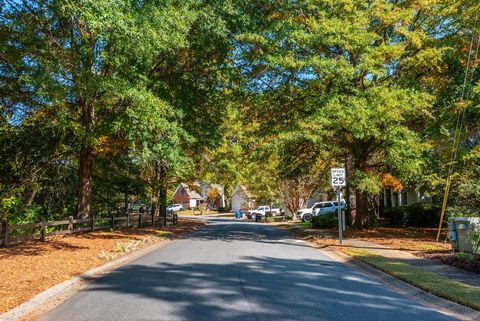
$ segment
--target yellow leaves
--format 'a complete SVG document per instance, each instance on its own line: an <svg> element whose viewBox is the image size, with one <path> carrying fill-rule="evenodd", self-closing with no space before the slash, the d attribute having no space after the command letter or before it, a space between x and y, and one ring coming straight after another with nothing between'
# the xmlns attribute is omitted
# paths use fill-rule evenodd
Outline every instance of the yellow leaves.
<svg viewBox="0 0 480 321"><path fill-rule="evenodd" d="M468 108L469 106L469 105L466 101L462 100L455 102L453 107L453 111L454 113L458 113Z"/></svg>
<svg viewBox="0 0 480 321"><path fill-rule="evenodd" d="M103 135L98 138L96 142L95 154L100 155L105 155L118 156L122 154L125 154L130 144L129 140L124 140L114 139L110 136Z"/></svg>
<svg viewBox="0 0 480 321"><path fill-rule="evenodd" d="M207 192L207 198L211 200L217 200L219 197L220 196L218 191L217 188L213 187L211 188L209 188Z"/></svg>
<svg viewBox="0 0 480 321"><path fill-rule="evenodd" d="M268 19L269 18L273 20L282 20L286 17L285 16L283 13L276 11L277 12L273 12L268 15Z"/></svg>
<svg viewBox="0 0 480 321"><path fill-rule="evenodd" d="M417 12L421 10L424 10L435 5L441 1L435 0L414 0L409 2L409 8L414 10Z"/></svg>

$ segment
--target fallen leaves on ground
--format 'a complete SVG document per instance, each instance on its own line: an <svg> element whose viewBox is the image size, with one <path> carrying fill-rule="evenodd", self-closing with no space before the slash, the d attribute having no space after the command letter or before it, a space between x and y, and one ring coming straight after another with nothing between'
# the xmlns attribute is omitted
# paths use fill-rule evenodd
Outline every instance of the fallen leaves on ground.
<svg viewBox="0 0 480 321"><path fill-rule="evenodd" d="M357 239L371 242L393 248L412 252L419 251L434 251L447 252L451 250L451 243L440 242L436 242L436 229L432 228L410 228L388 227L376 227L372 228L359 230L359 229L348 228L343 234L345 239ZM279 227L283 227L297 236L311 241L318 245L329 246L338 245L338 229L334 228L324 229L314 229L298 224L280 224Z"/></svg>
<svg viewBox="0 0 480 321"><path fill-rule="evenodd" d="M53 286L127 253L157 242L194 230L205 223L183 220L178 225L161 228L135 228L127 230L98 231L60 237L52 237L45 242L33 241L6 248L0 249L0 303L0 313L5 312L28 300L37 294Z"/></svg>

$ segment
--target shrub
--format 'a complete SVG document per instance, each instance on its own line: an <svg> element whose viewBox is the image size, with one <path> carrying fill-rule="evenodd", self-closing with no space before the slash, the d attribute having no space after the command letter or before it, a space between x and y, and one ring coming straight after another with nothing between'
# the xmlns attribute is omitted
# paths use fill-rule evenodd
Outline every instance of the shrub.
<svg viewBox="0 0 480 321"><path fill-rule="evenodd" d="M383 211L383 215L387 220L389 225L394 226L403 226L404 224L405 208L402 206L398 207L396 207L388 208Z"/></svg>
<svg viewBox="0 0 480 321"><path fill-rule="evenodd" d="M271 216L267 216L265 219L266 224L267 223L271 223L275 222L275 218Z"/></svg>
<svg viewBox="0 0 480 321"><path fill-rule="evenodd" d="M368 219L369 223L369 227L374 227L378 225L378 220L376 215L374 211L369 211Z"/></svg>
<svg viewBox="0 0 480 321"><path fill-rule="evenodd" d="M464 262L473 262L475 260L475 256L474 254L466 253L456 253L455 255L458 260Z"/></svg>
<svg viewBox="0 0 480 321"><path fill-rule="evenodd" d="M389 225L395 226L414 227L436 227L438 224L440 216L440 206L436 204L416 203L411 205L405 206L401 206L390 208L384 210L383 215L388 221Z"/></svg>
<svg viewBox="0 0 480 321"><path fill-rule="evenodd" d="M334 227L338 224L337 221L337 216L334 214L324 214L322 215L314 216L312 219L312 227L317 228L329 228Z"/></svg>
<svg viewBox="0 0 480 321"><path fill-rule="evenodd" d="M404 221L404 226L423 227L434 227L438 226L439 221L440 217L440 206L436 204L416 203L409 206L407 206L407 210L405 214Z"/></svg>

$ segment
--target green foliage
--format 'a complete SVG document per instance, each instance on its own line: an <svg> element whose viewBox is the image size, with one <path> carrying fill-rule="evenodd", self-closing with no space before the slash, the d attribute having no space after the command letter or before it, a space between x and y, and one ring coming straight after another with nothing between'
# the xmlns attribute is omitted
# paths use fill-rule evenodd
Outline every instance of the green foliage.
<svg viewBox="0 0 480 321"><path fill-rule="evenodd" d="M20 220L36 216L28 211L38 211L30 206L34 202L42 207L41 211L58 218L74 214L79 188L82 192L91 175L93 179L93 208L98 216L121 208L133 199L149 200L158 197L160 186L166 186L193 173L206 145L211 146L217 142L216 127L221 119L224 104L218 98L236 72L224 62L234 46L230 29L236 29L238 11L228 1L222 4L201 3L190 1L180 4L174 1L132 2L103 0L62 2L55 0L40 0L31 5L19 2L7 2L0 11L0 172L0 196L17 187L23 188L15 215ZM90 151L94 159L90 164L81 157L83 151ZM88 164L85 170L78 172L81 162Z"/></svg>
<svg viewBox="0 0 480 321"><path fill-rule="evenodd" d="M455 165L451 206L476 216L480 207L480 153L478 149L480 74L472 73L472 90L463 102L456 102L464 77L465 53L479 5L470 0L405 2L348 0L275 2L266 0L250 1L156 1L138 2L103 0L69 1L39 0L34 3L7 1L0 10L0 199L4 216L13 216L20 221L37 218L42 213L51 217L63 217L73 214L78 204L89 203L98 215L122 210L133 200L155 203L167 189L182 180L206 180L223 184L228 199L237 183L245 183L260 202L282 202L294 212L316 191L329 191L328 168L348 164L350 191L380 193L384 173L392 174L405 185L422 185L440 195L447 171L448 152L444 143L451 140L457 111L466 110L459 161ZM427 225L403 213L392 214L392 220L401 224ZM368 206L359 206L357 216L368 219Z"/></svg>
<svg viewBox="0 0 480 321"><path fill-rule="evenodd" d="M411 3L382 1L368 2L357 0L338 1L322 1L290 2L277 11L274 3L266 1L250 4L257 23L255 32L239 34L241 58L248 63L247 73L252 89L258 92L252 100L255 105L254 114L260 136L270 143L285 133L293 138L288 156L296 155L293 163L287 155L283 166L279 168L280 175L295 173L310 167L304 160L313 159L319 150L328 150L337 164L348 163L351 169L349 180L352 188L360 192L379 193L382 173L392 173L406 183L414 180L421 173L425 163L424 155L433 147L419 129L433 119L435 95L430 77L441 73L451 52L451 43L458 29L457 5L444 1L438 6L427 3ZM357 208L357 217L362 218L369 214L366 206ZM283 153L272 147L270 152L279 158L274 160L282 164ZM307 148L301 144L309 140L315 148ZM431 31L441 27L441 34ZM291 166L298 163L300 167Z"/></svg>
<svg viewBox="0 0 480 321"><path fill-rule="evenodd" d="M318 215L313 217L311 223L313 228L331 228L337 226L338 222L337 217L335 214L326 214L322 215Z"/></svg>
<svg viewBox="0 0 480 321"><path fill-rule="evenodd" d="M386 218L388 220L388 224L392 226L403 226L404 224L404 219L406 211L405 207L401 206L397 206L399 207L395 207L384 209L382 216Z"/></svg>
<svg viewBox="0 0 480 321"><path fill-rule="evenodd" d="M378 219L375 213L375 212L370 210L369 212L368 219L369 221L368 226L370 227L374 227L378 225Z"/></svg>
<svg viewBox="0 0 480 321"><path fill-rule="evenodd" d="M21 199L19 194L23 191L20 189L14 189L14 190L7 192L9 193L4 193L0 199L0 213L1 217L0 218L3 220L9 219L10 215L19 204Z"/></svg>
<svg viewBox="0 0 480 321"><path fill-rule="evenodd" d="M480 228L476 227L474 227L471 238L472 240L473 249L473 253L479 253L480 251Z"/></svg>
<svg viewBox="0 0 480 321"><path fill-rule="evenodd" d="M475 256L474 254L466 253L456 253L455 255L458 260L466 262L471 262L475 260Z"/></svg>
<svg viewBox="0 0 480 321"><path fill-rule="evenodd" d="M416 203L411 205L405 206L400 206L389 208L384 210L383 215L388 221L389 224L393 226L416 227L434 227L438 226L440 215L440 206L437 204L420 203Z"/></svg>
<svg viewBox="0 0 480 321"><path fill-rule="evenodd" d="M267 223L273 223L275 222L275 218L271 216L267 217L265 219L266 224Z"/></svg>

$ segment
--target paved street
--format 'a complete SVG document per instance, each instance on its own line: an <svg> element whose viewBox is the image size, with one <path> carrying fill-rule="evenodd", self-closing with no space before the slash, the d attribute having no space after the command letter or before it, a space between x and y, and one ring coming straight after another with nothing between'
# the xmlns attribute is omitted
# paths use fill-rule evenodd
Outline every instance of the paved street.
<svg viewBox="0 0 480 321"><path fill-rule="evenodd" d="M321 252L289 237L282 231L267 225L218 219L211 219L211 224L183 239L173 242L130 263L99 279L48 314L41 320L86 320L90 321L125 320L192 320L196 321L235 320L241 321L260 320L452 320L446 316L420 305L373 281L350 267L333 260Z"/></svg>

